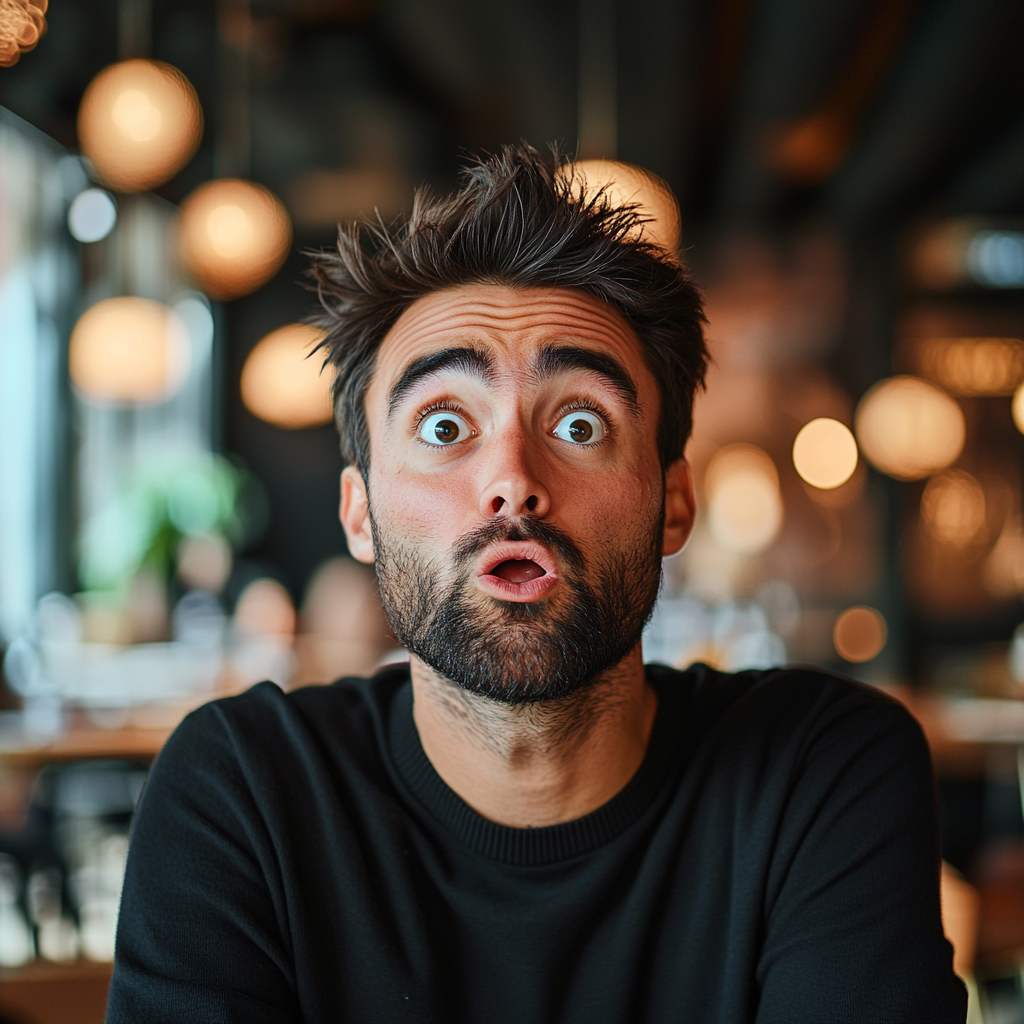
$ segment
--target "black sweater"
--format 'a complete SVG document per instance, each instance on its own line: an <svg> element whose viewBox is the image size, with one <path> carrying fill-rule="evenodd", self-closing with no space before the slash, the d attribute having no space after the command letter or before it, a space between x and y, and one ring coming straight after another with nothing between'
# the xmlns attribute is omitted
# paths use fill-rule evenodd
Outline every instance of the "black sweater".
<svg viewBox="0 0 1024 1024"><path fill-rule="evenodd" d="M940 923L936 816L929 753L919 728L902 707L876 691L808 669L722 674L698 665L684 673L649 666L660 703L646 758L631 782L613 800L582 819L536 830L501 827L477 815L444 784L424 754L415 728L406 666L376 676L286 694L270 683L207 705L185 719L156 761L135 820L121 910L107 1022L386 1024L417 1022L493 1024L688 1022L704 1024L963 1023L967 1006Z"/></svg>

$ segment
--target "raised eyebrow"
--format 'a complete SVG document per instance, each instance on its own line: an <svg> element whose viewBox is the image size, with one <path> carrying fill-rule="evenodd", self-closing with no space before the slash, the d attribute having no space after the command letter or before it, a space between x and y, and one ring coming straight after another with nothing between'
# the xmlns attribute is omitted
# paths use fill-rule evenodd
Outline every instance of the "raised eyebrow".
<svg viewBox="0 0 1024 1024"><path fill-rule="evenodd" d="M412 388L428 377L452 370L479 377L486 382L492 381L494 377L493 359L488 353L471 347L451 347L421 358L408 366L389 391L388 400L388 418L392 416L396 408Z"/></svg>
<svg viewBox="0 0 1024 1024"><path fill-rule="evenodd" d="M633 416L639 417L641 411L636 386L629 374L621 364L610 356L580 347L560 345L544 348L537 361L535 371L540 379L545 379L567 370L583 370L597 374L607 382L627 406Z"/></svg>

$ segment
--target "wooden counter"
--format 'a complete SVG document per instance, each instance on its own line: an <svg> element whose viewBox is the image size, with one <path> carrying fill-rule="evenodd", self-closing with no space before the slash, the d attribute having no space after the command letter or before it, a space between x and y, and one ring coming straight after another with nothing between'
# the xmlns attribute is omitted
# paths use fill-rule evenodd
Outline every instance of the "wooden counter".
<svg viewBox="0 0 1024 1024"><path fill-rule="evenodd" d="M112 964L82 961L60 964L38 961L21 968L0 970L0 1017L5 1018L12 1024L103 1024Z"/></svg>

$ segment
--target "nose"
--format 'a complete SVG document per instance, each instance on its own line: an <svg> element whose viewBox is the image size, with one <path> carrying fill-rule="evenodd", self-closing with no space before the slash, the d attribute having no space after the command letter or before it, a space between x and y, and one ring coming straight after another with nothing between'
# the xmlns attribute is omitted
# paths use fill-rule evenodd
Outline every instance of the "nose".
<svg viewBox="0 0 1024 1024"><path fill-rule="evenodd" d="M498 515L513 516L528 514L539 517L547 515L551 506L551 499L536 467L541 460L539 453L531 451L529 439L521 431L511 436L506 435L493 449L484 462L484 475L480 495L480 512L487 519Z"/></svg>

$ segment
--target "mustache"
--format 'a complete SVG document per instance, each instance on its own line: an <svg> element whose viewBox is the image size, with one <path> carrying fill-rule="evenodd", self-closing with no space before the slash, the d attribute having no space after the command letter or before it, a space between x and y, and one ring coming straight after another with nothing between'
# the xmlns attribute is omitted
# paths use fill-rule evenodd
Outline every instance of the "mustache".
<svg viewBox="0 0 1024 1024"><path fill-rule="evenodd" d="M586 571L586 562L580 550L568 536L556 527L534 516L525 515L513 517L503 517L489 521L461 538L452 549L453 562L458 569L465 570L473 558L491 544L502 541L533 541L544 545L554 551L571 575L582 577Z"/></svg>

